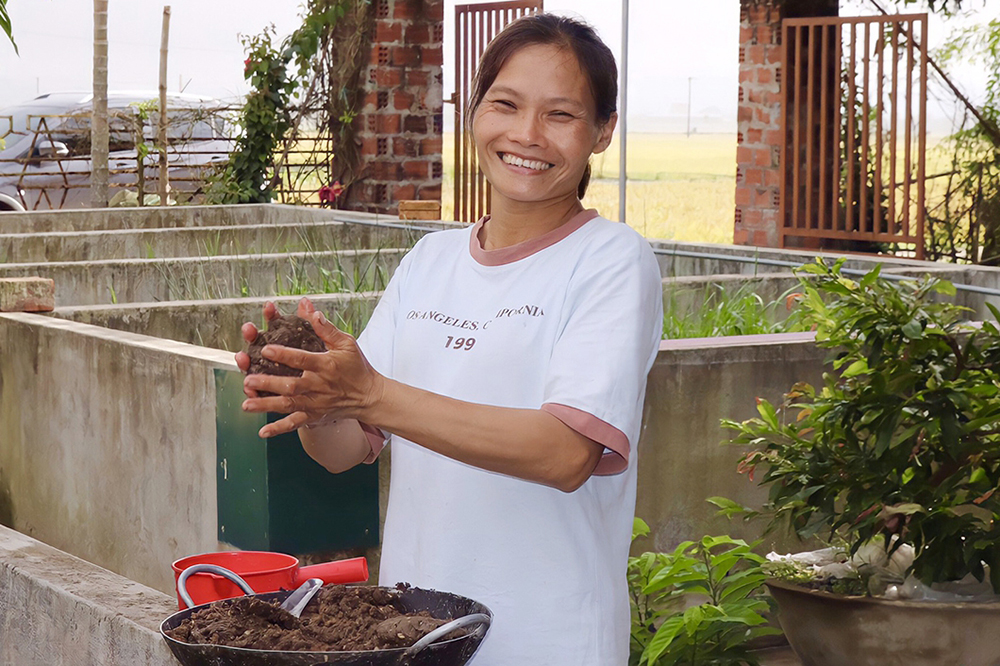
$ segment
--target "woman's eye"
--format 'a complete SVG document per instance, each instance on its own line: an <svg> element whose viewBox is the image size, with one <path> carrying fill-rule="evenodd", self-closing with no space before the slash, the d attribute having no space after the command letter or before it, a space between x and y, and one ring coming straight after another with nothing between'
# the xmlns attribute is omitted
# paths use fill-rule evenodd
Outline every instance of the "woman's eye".
<svg viewBox="0 0 1000 666"><path fill-rule="evenodd" d="M515 108L514 104L507 100L498 99L500 100L494 100L494 103L503 107L512 109Z"/></svg>

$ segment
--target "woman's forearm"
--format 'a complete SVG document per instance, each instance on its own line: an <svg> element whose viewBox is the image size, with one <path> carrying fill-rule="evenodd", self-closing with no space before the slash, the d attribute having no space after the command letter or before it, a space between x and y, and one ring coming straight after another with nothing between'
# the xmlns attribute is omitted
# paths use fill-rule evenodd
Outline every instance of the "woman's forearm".
<svg viewBox="0 0 1000 666"><path fill-rule="evenodd" d="M328 424L299 428L298 433L304 452L333 474L348 470L365 460L372 450L365 433L356 419L341 419Z"/></svg>
<svg viewBox="0 0 1000 666"><path fill-rule="evenodd" d="M362 419L443 455L480 468L548 485L567 492L573 491L589 478L603 454L604 447L577 432L549 413L539 410L498 407L460 401L385 379L381 399L368 408Z"/></svg>

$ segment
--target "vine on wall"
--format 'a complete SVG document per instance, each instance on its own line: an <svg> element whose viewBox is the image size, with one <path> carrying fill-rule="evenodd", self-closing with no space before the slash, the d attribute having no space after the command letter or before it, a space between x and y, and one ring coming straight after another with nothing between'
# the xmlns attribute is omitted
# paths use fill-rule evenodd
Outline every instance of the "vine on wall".
<svg viewBox="0 0 1000 666"><path fill-rule="evenodd" d="M319 197L330 204L358 177L360 153L354 138L353 124L360 101L360 77L370 41L371 0L308 0L303 11L301 27L277 45L273 25L260 34L242 39L247 53L244 75L252 87L239 114L240 135L226 167L211 186L208 199L221 203L268 203L277 196L292 204Z"/></svg>

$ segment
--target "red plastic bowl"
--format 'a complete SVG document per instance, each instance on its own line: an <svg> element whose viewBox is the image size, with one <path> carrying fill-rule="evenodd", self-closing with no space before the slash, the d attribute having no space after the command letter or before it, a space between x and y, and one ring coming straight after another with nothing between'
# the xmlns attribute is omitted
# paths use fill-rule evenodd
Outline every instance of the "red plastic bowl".
<svg viewBox="0 0 1000 666"><path fill-rule="evenodd" d="M325 584L345 584L366 582L369 577L367 560L361 557L301 567L297 558L283 553L259 551L235 551L231 552L215 552L189 556L175 561L172 565L176 582L183 570L196 564L212 564L226 568L242 577L256 593L276 592L282 590L294 590L309 578L321 578ZM196 605L244 595L237 585L218 575L201 572L193 575L187 580L187 590ZM181 611L187 607L178 595L178 604Z"/></svg>

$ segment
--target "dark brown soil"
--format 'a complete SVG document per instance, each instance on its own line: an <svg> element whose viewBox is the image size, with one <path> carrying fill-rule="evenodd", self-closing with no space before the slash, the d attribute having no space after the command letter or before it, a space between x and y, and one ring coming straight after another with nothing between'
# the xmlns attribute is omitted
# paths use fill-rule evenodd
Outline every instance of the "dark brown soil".
<svg viewBox="0 0 1000 666"><path fill-rule="evenodd" d="M323 588L310 602L298 620L275 604L250 597L244 597L218 602L194 613L167 634L180 642L195 644L211 644L254 649L292 651L353 651L408 647L432 630L447 622L432 617L425 611L407 614L399 608L397 597L393 590L377 587L351 587L332 585Z"/></svg>
<svg viewBox="0 0 1000 666"><path fill-rule="evenodd" d="M250 358L249 374L268 374L282 376L302 376L301 370L263 358L260 352L266 344L274 344L301 349L312 352L322 352L327 350L325 344L315 332L311 324L306 320L294 315L286 315L269 321L267 331L259 332L254 342L248 345L247 352ZM259 395L266 396L274 394L261 391Z"/></svg>

